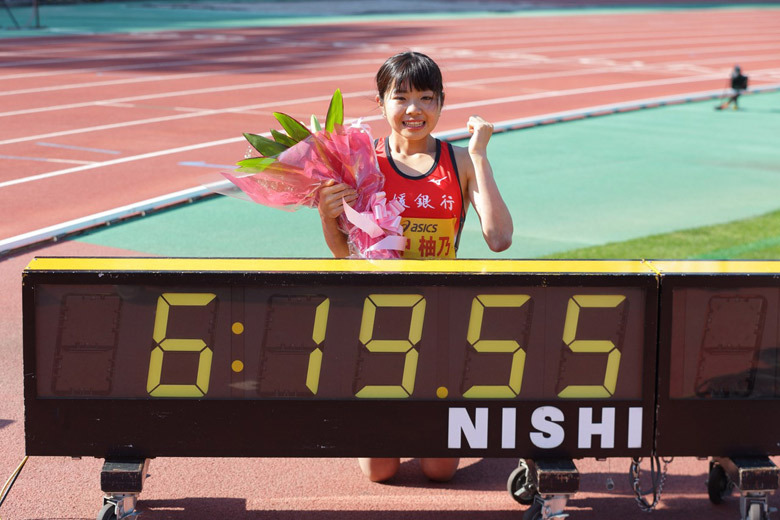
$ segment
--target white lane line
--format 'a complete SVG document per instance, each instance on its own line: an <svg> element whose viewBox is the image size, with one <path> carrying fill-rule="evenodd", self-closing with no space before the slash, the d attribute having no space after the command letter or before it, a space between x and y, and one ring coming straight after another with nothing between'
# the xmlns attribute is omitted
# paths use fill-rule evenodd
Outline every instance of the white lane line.
<svg viewBox="0 0 780 520"><path fill-rule="evenodd" d="M284 106L303 103L329 101L331 96L317 96L309 98L284 100L258 104L206 110L132 121L68 130L37 135L14 138L0 141L0 146L34 140L38 140L132 126L151 124L197 117L205 117L227 113L236 112L244 113L248 111L269 108L278 108ZM722 79L722 74L717 73L703 75L632 82L528 94L495 99L491 99L453 105L445 105L445 110L454 110L475 107L515 102L617 90L700 82L716 79ZM344 94L345 98L364 97L374 95L374 91L364 91ZM765 71L753 71L757 74ZM769 71L774 72L776 68Z"/></svg>
<svg viewBox="0 0 780 520"><path fill-rule="evenodd" d="M69 58L64 57L40 59L23 62L6 62L0 63L0 68L27 67L34 67L42 65L61 65L82 62L86 63L110 59L115 60L126 60L144 58L157 58L170 56L171 52L162 46L163 50L159 50L161 46L152 46L156 50L121 54L112 53ZM199 56L211 54L233 54L246 51L250 52L258 50L258 44L244 45L223 47L219 46L201 46L191 49L175 51L177 55L194 55ZM270 46L274 50L287 47L293 49L298 47L288 44ZM324 45L313 42L308 47L325 47ZM277 59L284 57L276 55Z"/></svg>
<svg viewBox="0 0 780 520"><path fill-rule="evenodd" d="M34 93L50 92L77 88L106 86L157 81L168 79L179 79L237 73L243 73L263 70L245 69L182 74L167 76L150 76L68 84L45 87L11 90L0 92L0 96L7 96ZM231 62L279 59L281 56L265 56L228 57L210 60L187 60L176 62L167 62L88 69L82 69L88 71L126 70L132 68L144 68L148 69L159 68L169 69L178 66L190 66L200 64L210 64L222 62ZM539 52L553 52L569 50L580 50L609 48L613 47L622 48L629 46L625 43L620 42L612 44L596 45L584 44L559 47L526 47L521 40L515 38L506 40L503 44L523 49L524 54ZM474 57L480 54L471 48L467 49L457 49L444 48L437 51L442 54L453 53L464 59L467 55ZM692 52L692 49L682 49L678 46L684 42L699 41L708 42L712 39L688 39L662 41L662 45L678 45L675 50L681 52ZM659 46L659 40L655 39L649 42L631 42L630 46ZM324 55L329 56L339 54L331 51L325 51L318 53L310 53L310 57L320 56ZM752 40L765 40L771 37L754 37L741 38L740 44ZM472 46L486 45L490 44L497 45L501 44L492 39L487 43L473 42ZM498 51L499 60L507 55L502 51ZM427 45L426 48L435 49L435 45ZM368 61L373 65L378 60L363 60ZM112 56L106 59L117 59ZM702 52L697 48L696 52ZM743 47L739 49L744 52Z"/></svg>
<svg viewBox="0 0 780 520"><path fill-rule="evenodd" d="M723 90L712 90L638 100L594 106L583 109L574 109L537 116L494 122L494 133L523 129L528 127L561 122L590 117L613 114L632 110L658 107L683 103L701 101L722 97ZM468 139L470 135L467 129L463 128L436 133L436 136L441 139L451 141L455 140ZM749 94L780 91L780 83L759 86L751 89Z"/></svg>
<svg viewBox="0 0 780 520"><path fill-rule="evenodd" d="M27 49L0 52L0 57L23 57L28 56L33 59L38 58L40 52L48 56L62 54L81 53L85 49L81 44L88 40L90 50L94 52L103 52L111 54L130 49L159 48L162 40L168 40L163 43L167 47L190 44L193 40L189 38L182 38L179 33L165 32L153 33L152 41L139 34L115 34L66 36L64 40L54 41L48 38L40 46ZM124 38L136 38L133 42L127 43ZM119 36L119 41L115 38Z"/></svg>
<svg viewBox="0 0 780 520"><path fill-rule="evenodd" d="M157 157L200 149L209 147L235 143L244 140L243 136L232 138L190 145L175 148L156 151L138 155L125 157L113 160L100 162L36 175L4 182L0 183L0 188L4 188L16 185L55 177L64 175L122 164Z"/></svg>
<svg viewBox="0 0 780 520"><path fill-rule="evenodd" d="M7 158L76 164L82 164L82 166L9 181L0 184L0 188L72 173L128 162L207 147L243 141L241 137L228 139L215 141L144 154L111 161L97 162L75 161L7 156L1 156ZM450 105L445 108L449 111L475 107L537 99L628 88L637 88L658 85L660 81L644 81L631 84L624 84L604 86L596 88L593 87L550 92L538 93ZM221 112L242 111L270 106L278 106L284 102L275 102L248 107L240 107L218 111L206 111L194 114L187 114L183 117L208 115ZM679 83L709 79L714 76L709 74L710 78L682 78L675 80L663 80L660 84ZM314 100L319 101L327 100L327 96L306 100L296 99L289 103L300 103ZM110 127L116 127L127 126L127 123L113 125L106 125L95 128L106 129ZM371 93L364 92L345 95L345 97L364 96ZM182 117L171 116L164 118L154 118L158 120L178 119ZM367 121L379 119L379 116L363 118Z"/></svg>
<svg viewBox="0 0 780 520"><path fill-rule="evenodd" d="M48 158L34 157L22 156L0 155L0 159L11 160L42 162L53 163L86 165L97 164L93 161L85 161L64 159Z"/></svg>
<svg viewBox="0 0 780 520"><path fill-rule="evenodd" d="M774 53L765 55L765 59L776 59L776 54L780 49L780 43L776 44L758 45L740 47L736 46L715 47L692 49L683 49L677 48L641 51L634 51L622 53L601 53L590 55L579 55L566 57L542 56L541 61L552 63L580 62L582 60L646 59L650 57L675 56L683 56L688 60L692 55L715 54L723 59L731 60L735 57L740 57L747 52L768 50ZM524 49L520 51L507 50L503 51L486 51L482 53L474 53L470 56L475 59L493 59L501 61L507 61L517 59L527 59L529 53ZM466 59L462 50L454 49L446 49L443 53L448 53L452 56L461 59ZM530 52L531 56L540 54Z"/></svg>
<svg viewBox="0 0 780 520"><path fill-rule="evenodd" d="M72 69L59 69L54 71L50 70L0 75L0 80L12 80L64 75L91 74L101 75L101 73L126 71L163 69L169 71L178 67L188 67L218 63L233 63L250 62L254 63L268 61L278 61L283 58L278 55L269 55L265 54L260 56L254 55L242 56L230 55L220 58L198 59L189 59L170 61L160 61L107 66ZM232 71L211 71L209 72L172 74L168 76L173 78L206 75L219 74ZM304 53L297 56L309 59L335 55L332 51L322 52ZM116 59L115 55L107 55L106 60ZM34 63L28 66L33 67Z"/></svg>
<svg viewBox="0 0 780 520"><path fill-rule="evenodd" d="M341 76L330 76L268 82L261 82L228 86L167 92L138 96L134 96L102 100L34 108L0 113L0 117L7 117L59 110L71 109L99 105L113 105L136 101L200 94L256 88L284 86L296 84L306 84L316 81L324 82L354 79L362 79L368 77L368 74L354 74ZM450 67L447 70L467 70L475 67L470 64ZM554 63L559 60L550 60L538 56L535 61ZM545 77L544 75L527 75L524 79L533 79ZM572 71L572 75L580 75L580 71ZM503 67L505 64L496 64L495 67ZM5 141L0 144L7 144L15 141ZM593 73L600 72L604 69L597 69ZM560 61L570 63L570 59ZM529 55L521 55L527 59Z"/></svg>
<svg viewBox="0 0 780 520"><path fill-rule="evenodd" d="M700 77L694 80L690 78L679 78L672 80L656 80L617 84L529 94L454 104L445 106L445 110L452 111L492 105L501 105L515 102L609 91L699 81L703 81ZM227 139L219 140L152 152L83 166L50 172L3 182L0 182L0 189L7 187L69 174L105 167L202 148L237 143L243 141L243 137L236 137ZM379 115L362 118L367 122L380 119ZM363 96L367 93L353 93L343 97ZM186 114L172 117L192 117L200 114ZM279 106L281 102L272 102L263 105ZM711 79L721 77L713 74L703 79ZM252 107L241 107L237 109L242 112ZM320 102L329 98L328 97L314 98ZM296 103L304 100L295 100ZM259 108L260 104L253 107Z"/></svg>
<svg viewBox="0 0 780 520"><path fill-rule="evenodd" d="M377 66L378 60L364 59L344 60L335 62L323 63L316 62L316 56L306 56L313 59L314 63L292 66L272 66L259 64L249 67L214 70L203 72L198 72L174 74L144 75L137 77L125 77L108 80L56 85L44 87L37 87L0 92L0 96L6 96L32 94L65 90L108 86L141 83L151 83L159 81L170 81L209 77L218 77L234 75L288 72L298 70L309 70L315 68L327 68L366 65ZM217 60L204 60L196 62L176 62L167 66L172 67L184 65L188 66L203 65L214 65L219 63L236 64L246 62L271 61L248 56L246 57L233 57ZM151 69L160 68L169 68L162 64L158 63L139 68Z"/></svg>
<svg viewBox="0 0 780 520"><path fill-rule="evenodd" d="M705 43L716 38L723 40L732 35L738 37L740 42L773 37L772 27L761 28L752 26L750 36L744 36L744 31L737 31L730 25L724 25L723 31L713 32L709 26L706 32L692 33L701 26L674 26L659 32L654 29L631 33L600 33L594 36L592 31L579 35L549 36L549 30L544 29L537 33L525 32L521 35L510 31L500 31L492 34L493 39L504 38L497 43L526 46L544 43L556 44L566 42L574 42L581 45L603 46L603 40L615 40L622 41L639 36L638 43L645 39L657 42L676 32L681 32L687 35L685 39L667 41L674 45L699 42ZM297 40L264 37L245 40L243 45L228 47L215 47L207 52L237 52L256 49L258 45L263 45L265 51L289 48L313 47L318 48L331 48L340 53L345 45L353 49L388 50L391 46L387 44L366 44L354 45L344 42L331 42L307 39ZM139 44L107 46L97 49L105 53L97 56L70 58L70 62L89 61L127 57L138 57L138 53L119 55L117 51L129 49L137 51L148 48L159 49L159 43L139 41ZM450 34L440 35L430 35L419 43L426 45L450 45L454 42L467 40L477 42L477 38L469 39L468 34L483 36L482 32L473 32L467 33L460 32L455 40ZM2 63L0 67L28 67L52 62L63 63L63 58L46 60L32 59L25 61ZM165 45L191 45L194 38L176 38ZM46 55L51 55L53 51L45 48L37 51L28 51L24 53L3 52L0 56L11 57L32 52L45 51ZM83 69L83 71L124 70L123 66L116 67ZM201 50L183 50L178 54L201 54ZM45 74L64 74L68 71L46 71ZM26 77L18 75L0 76L0 80L12 77ZM68 48L68 52L75 52L81 49ZM139 67L130 64L127 69ZM334 51L326 51L332 55ZM553 48L559 50L565 48Z"/></svg>
<svg viewBox="0 0 780 520"><path fill-rule="evenodd" d="M371 73L298 79L267 82L259 82L217 87L174 91L127 97L40 107L4 112L0 112L0 117L8 117L54 111L80 108L104 104L130 102L135 101L247 89L282 86L309 83L313 81L334 81L340 79L360 79L374 75L373 70ZM308 70L322 67L329 68L367 64L376 65L375 60L350 60L323 64L314 63L291 67L262 67L225 71L187 74L167 76L156 76L141 78L121 79L102 82L96 82L93 86L106 86L172 79L187 79L208 76L218 76L224 73L258 73L297 70ZM646 55L632 53L613 56L609 59L598 57L573 57L555 58L524 52L520 53L512 51L498 51L485 54L503 61L526 60L535 63L555 64L560 63L586 65L605 65L616 66L615 57L642 57ZM24 89L24 93L56 92L63 86ZM473 69L471 64L448 66L447 71ZM492 67L505 67L506 63L491 64ZM87 86L84 84L74 84L73 88ZM23 91L9 91L7 95L18 93ZM739 58L745 63L747 57L743 55ZM682 73L679 68L673 73ZM661 64L653 64L655 68ZM455 54L462 53L456 50ZM65 88L72 87L67 84ZM6 95L0 92L0 96Z"/></svg>
<svg viewBox="0 0 780 520"><path fill-rule="evenodd" d="M232 186L227 180L187 189L98 213L4 239L0 241L0 254L33 244L60 237L102 225L112 221L129 217L164 207L198 199L215 193L219 193ZM533 126L550 120L554 121L583 116L589 113L597 113L667 104L683 101L689 101L718 95L718 91L707 91L678 96L670 96L659 98L652 98L619 104L590 107L583 109L499 122L496 127L505 130ZM435 134L439 138L449 140L464 137L463 129ZM768 90L780 90L780 84L765 88ZM379 119L378 115L368 119Z"/></svg>
<svg viewBox="0 0 780 520"><path fill-rule="evenodd" d="M268 88L328 82L333 83L340 81L373 77L374 74L360 73L358 74L321 76L273 81L264 81L245 84L162 92L151 94L83 102L26 109L4 112L0 112L0 117L7 117L81 108L104 104L125 103L184 96L225 92L258 88Z"/></svg>
<svg viewBox="0 0 780 520"><path fill-rule="evenodd" d="M503 40L497 40L493 38L486 38L469 41L467 47L470 49L482 47L497 48L521 48L524 52L535 53L550 53L576 51L581 51L589 53L601 51L608 52L613 49L638 49L631 52L636 52L645 47L658 48L668 47L683 54L694 52L705 52L709 49L718 50L726 48L737 49L744 49L747 42L761 42L774 48L777 44L777 35L742 36L739 40L739 45L732 45L725 47L720 43L729 37L720 36L716 39L704 37L698 38L683 38L671 39L667 37L662 37L646 40L628 40L605 43L590 42L556 46L540 45L524 45L515 38L507 38ZM704 47L697 47L696 44L711 45Z"/></svg>
<svg viewBox="0 0 780 520"><path fill-rule="evenodd" d="M623 48L628 45L623 41L612 43L583 43L576 39L577 45L559 46L538 46L538 41L521 37L508 38L496 41L495 37L483 43L472 39L472 46L487 45L508 45L524 48L526 52L553 52L565 50L575 50L600 49L616 47ZM163 68L169 69L176 66L190 66L198 64L232 61L251 60L278 60L282 55L267 55L236 58L232 56L210 60L184 60L176 62L163 62L144 64L123 65L107 67L86 68L69 72L98 72L98 71ZM0 93L1 96L89 86L111 85L116 83L106 81L45 87L40 89L25 89ZM699 37L670 40L660 40L663 45L675 45L678 49L681 45L697 42L707 43L712 41L712 37L703 36ZM631 46L659 46L659 37L648 37L649 41L639 40L629 42ZM759 41L773 38L773 35L754 35L740 38L740 44L749 41ZM326 56L339 55L341 51L328 50L310 54L312 58L316 55ZM377 52L380 47L385 51L386 44L358 47L363 51L369 50ZM235 52L236 46L221 49L216 48L207 52ZM156 78L132 78L124 81L135 82L154 81ZM0 77L0 80L25 77L25 75L13 74ZM113 59L122 58L122 55L108 54L104 59ZM459 53L476 53L471 49L458 49ZM424 44L428 48L438 48L436 43ZM315 41L312 45L316 47L322 47L323 43ZM719 39L728 38L728 34L719 34ZM215 73L193 73L193 77L202 74L216 74ZM526 41L533 43L536 47L528 47ZM37 62L29 62L28 66L35 66ZM439 52L452 51L446 48ZM67 71L57 71L56 74L61 74ZM131 54L124 57L137 57ZM199 55L199 51L190 51ZM452 45L448 40L445 45ZM630 35L619 35L624 38ZM99 59L94 56L88 59ZM45 74L53 73L46 70ZM616 37L612 34L610 39ZM185 74L180 77L189 76ZM41 73L31 73L36 75Z"/></svg>
<svg viewBox="0 0 780 520"><path fill-rule="evenodd" d="M0 145L4 145L62 136L86 133L142 125L151 124L198 117L202 117L236 112L244 114L248 111L269 108L277 109L282 106L314 102L330 102L331 95L306 98L297 98L290 100L283 100L252 105L233 107L222 109L209 109L196 112L189 112L166 116L88 127L17 138L0 141ZM343 98L363 97L374 94L372 90L347 94L343 94Z"/></svg>
<svg viewBox="0 0 780 520"><path fill-rule="evenodd" d="M0 112L0 117L6 117L60 110L106 105L127 107L132 106L123 103L172 97L259 88L269 88L319 82L336 82L340 80L361 79L370 79L374 77L375 72L372 67L371 71L346 75L338 75L318 76L307 78L257 82L215 87L162 92L158 93L101 100L33 108L6 112ZM351 61L333 62L325 64L309 64L293 67L262 67L215 72L151 77L152 81L177 79L187 79L206 76L216 76L229 73L266 73L287 72L297 70L309 70L313 68L323 68L330 69L347 66L364 65L376 66L376 60L349 60ZM475 68L504 68L513 64L464 64L447 67L447 71L471 70ZM135 79L106 82L103 86L135 82ZM48 86L40 89L31 89L26 93L39 93L51 90ZM532 79L538 77L532 73L526 77ZM533 60L534 63L545 59L541 58ZM580 74L577 70L572 74ZM565 61L570 64L570 59Z"/></svg>

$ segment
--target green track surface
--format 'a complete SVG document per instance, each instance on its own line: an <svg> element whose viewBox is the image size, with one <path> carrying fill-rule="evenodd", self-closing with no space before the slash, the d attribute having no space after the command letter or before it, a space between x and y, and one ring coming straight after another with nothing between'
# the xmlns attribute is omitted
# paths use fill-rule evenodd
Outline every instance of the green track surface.
<svg viewBox="0 0 780 520"><path fill-rule="evenodd" d="M494 135L489 151L499 185L513 215L515 231L512 248L498 256L509 258L532 258L546 256L567 256L565 252L748 219L780 209L780 92L743 96L740 111L714 111L715 101L668 106L539 127ZM304 209L289 213L226 197L219 197L114 226L80 237L81 241L166 256L303 257L326 257L330 255L322 238L317 210ZM733 236L692 252L660 256L738 257L765 250L780 239L776 216L773 224L758 220L757 228L738 228L737 235L748 234L739 241ZM495 257L484 244L475 212L470 212L464 229L459 258ZM586 249L584 254L593 258L609 255ZM660 257L637 250L630 257ZM663 243L674 239L663 236L653 238ZM694 237L706 231L690 231Z"/></svg>

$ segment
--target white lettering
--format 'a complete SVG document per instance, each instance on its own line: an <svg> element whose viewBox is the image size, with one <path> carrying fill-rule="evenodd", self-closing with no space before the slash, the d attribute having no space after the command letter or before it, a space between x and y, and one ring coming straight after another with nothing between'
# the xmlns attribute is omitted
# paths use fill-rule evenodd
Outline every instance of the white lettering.
<svg viewBox="0 0 780 520"><path fill-rule="evenodd" d="M430 196L426 194L418 194L414 200L417 205L417 208L436 209L431 205Z"/></svg>
<svg viewBox="0 0 780 520"><path fill-rule="evenodd" d="M629 410L628 439L628 448L642 448L642 423L643 417L642 413L643 409L640 407L631 407Z"/></svg>
<svg viewBox="0 0 780 520"><path fill-rule="evenodd" d="M488 449L489 408L479 408L453 407L449 408L448 439L448 449ZM579 418L577 436L577 448L586 450L594 448L613 449L615 444L616 407L595 408L600 415L600 422L594 421L594 407L579 408ZM554 406L542 406L533 411L530 418L531 428L528 434L532 445L541 449L554 449L559 447L565 442L566 432L564 427L565 417L563 411ZM517 408L501 408L501 450L516 450L518 445ZM643 407L628 407L627 449L642 448L643 432ZM600 440L594 442L593 436L599 436ZM521 427L520 436L525 429Z"/></svg>
<svg viewBox="0 0 780 520"><path fill-rule="evenodd" d="M462 437L464 436L469 447L475 449L487 449L488 437L488 408L477 408L475 412L475 420L473 423L466 408L449 408L449 414L448 437L448 448L453 449L460 449Z"/></svg>
<svg viewBox="0 0 780 520"><path fill-rule="evenodd" d="M615 408L602 408L602 423L593 423L593 408L579 408L578 447L587 449L591 448L592 435L601 435L601 448L614 448L615 412Z"/></svg>
<svg viewBox="0 0 780 520"><path fill-rule="evenodd" d="M536 409L533 413L531 419L532 426L538 430L529 434L531 440L534 445L543 449L550 449L558 447L563 443L565 435L563 427L558 423L564 421L564 414L560 409L549 406L545 406Z"/></svg>
<svg viewBox="0 0 780 520"><path fill-rule="evenodd" d="M504 449L515 449L516 433L516 408L502 408L502 436L501 447Z"/></svg>

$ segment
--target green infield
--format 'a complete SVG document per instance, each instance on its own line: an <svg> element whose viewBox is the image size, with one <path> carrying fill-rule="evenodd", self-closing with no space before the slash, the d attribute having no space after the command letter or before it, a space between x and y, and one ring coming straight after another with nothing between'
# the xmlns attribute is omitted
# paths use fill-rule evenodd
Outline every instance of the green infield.
<svg viewBox="0 0 780 520"><path fill-rule="evenodd" d="M740 111L714 111L715 101L682 104L544 126L494 135L489 150L499 186L512 212L515 228L513 246L498 257L525 258L568 256L637 258L682 257L777 257L778 218L776 212L780 207L780 147L776 146L780 128L780 92L743 96ZM77 238L87 242L165 256L311 257L328 256L316 210L305 209L289 213L226 197L218 197L109 227ZM484 244L476 214L472 209L464 227L459 258L495 257ZM681 233L692 237L684 247L673 247ZM669 249L656 249L653 243L669 243ZM768 214L764 219L732 224ZM626 248L610 245L617 243L626 243Z"/></svg>
<svg viewBox="0 0 780 520"><path fill-rule="evenodd" d="M626 258L661 259L780 259L780 211L775 211L765 215L719 225L709 226L656 235L620 242L572 250L549 256L553 258L582 259L603 259Z"/></svg>

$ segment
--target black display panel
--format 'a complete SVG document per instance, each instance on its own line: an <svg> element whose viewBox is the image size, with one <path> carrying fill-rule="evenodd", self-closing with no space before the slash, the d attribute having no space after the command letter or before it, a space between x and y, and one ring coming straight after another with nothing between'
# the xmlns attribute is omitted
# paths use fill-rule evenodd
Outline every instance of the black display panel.
<svg viewBox="0 0 780 520"><path fill-rule="evenodd" d="M671 355L673 363L670 369L670 399L759 399L780 397L780 345L778 330L780 287L734 287L729 288L677 288L672 293L672 305L677 311L672 319Z"/></svg>
<svg viewBox="0 0 780 520"><path fill-rule="evenodd" d="M478 399L547 400L592 398L642 400L645 290L633 287L544 287L505 285L487 288L423 286L399 289L380 286L320 285L289 284L283 287L209 286L38 285L36 292L36 352L37 394L38 398L367 399L459 400Z"/></svg>
<svg viewBox="0 0 780 520"><path fill-rule="evenodd" d="M223 272L217 259L211 272L29 270L25 275L25 390L27 450L28 454L113 457L202 456L617 456L650 454L652 442L658 278L649 273L361 272Z"/></svg>
<svg viewBox="0 0 780 520"><path fill-rule="evenodd" d="M775 274L726 275L722 274L695 275L665 274L662 279L661 322L659 337L659 404L657 438L658 454L665 455L718 456L770 455L780 452L777 433L780 429L779 401L780 393L780 278Z"/></svg>

